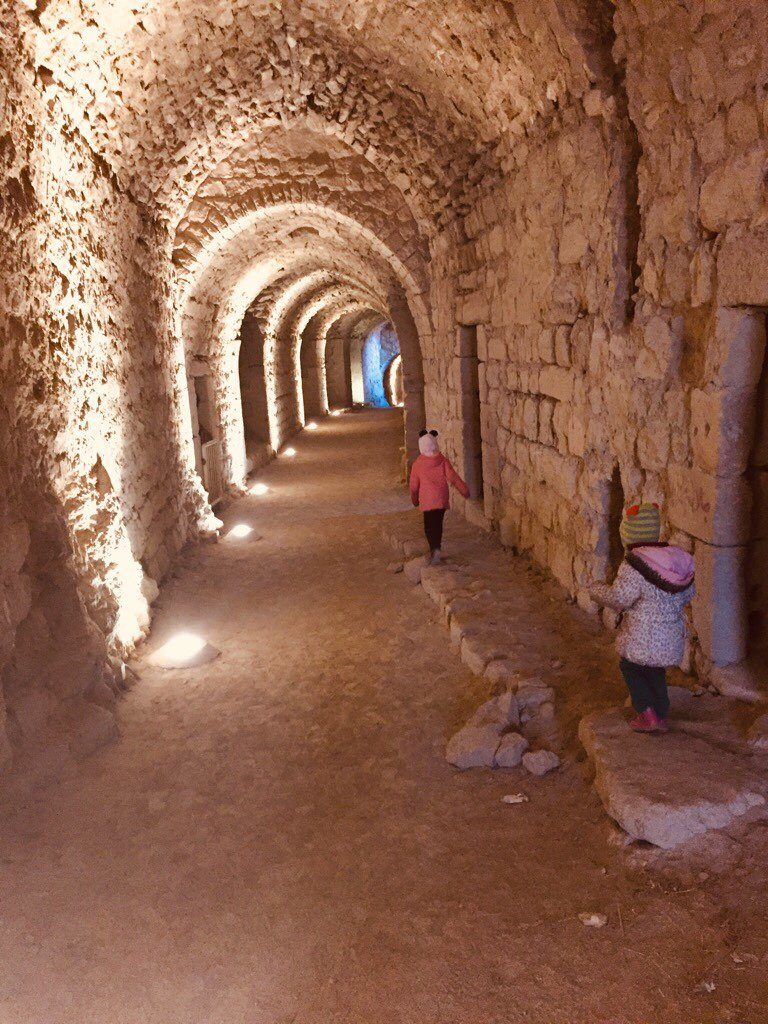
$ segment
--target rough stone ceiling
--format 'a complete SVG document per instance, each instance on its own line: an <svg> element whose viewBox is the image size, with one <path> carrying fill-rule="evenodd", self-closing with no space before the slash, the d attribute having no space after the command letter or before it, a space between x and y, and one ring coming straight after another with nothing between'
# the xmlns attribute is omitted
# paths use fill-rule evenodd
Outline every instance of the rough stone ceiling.
<svg viewBox="0 0 768 1024"><path fill-rule="evenodd" d="M211 255L207 263L196 265L189 281L189 297L184 306L187 322L184 334L191 349L196 352L216 334L226 345L237 319L259 297L277 301L283 289L316 273L322 273L338 280L356 279L360 287L379 297L378 308L385 309L388 289L398 287L408 295L415 317L425 332L429 332L429 315L421 294L423 286L410 272L370 231L348 218L342 218L324 207L306 205L301 207L279 206L258 210L242 229L225 238L225 243ZM213 325L218 321L222 330L214 332Z"/></svg>
<svg viewBox="0 0 768 1024"><path fill-rule="evenodd" d="M346 296L384 311L391 286L405 292L422 337L431 331L427 281L431 239L437 225L466 210L466 194L480 173L494 169L515 139L570 92L580 95L604 74L607 0L207 0L23 0L29 12L23 39L46 88L122 184L172 229L178 302L188 348L196 352L213 341L231 345L238 317L261 295L279 306L287 291L320 275Z"/></svg>
<svg viewBox="0 0 768 1024"><path fill-rule="evenodd" d="M393 270L386 251L372 246L364 234L354 234L353 226L329 224L318 216L311 217L303 208L294 212L290 208L277 207L271 218L263 217L246 225L216 256L195 279L195 289L189 294L197 301L220 301L220 297L231 292L234 287L246 286L249 278L254 289L251 299L255 298L260 289L268 286L285 274L295 272L297 268L306 273L327 267L346 272L353 271L366 283L385 291L387 285L398 280ZM321 231L306 238L293 232L313 223L319 224ZM282 230L274 232L274 219L280 218Z"/></svg>
<svg viewBox="0 0 768 1024"><path fill-rule="evenodd" d="M205 258L205 251L229 225L253 212L275 204L292 203L310 203L326 206L366 226L413 268L421 266L428 257L427 224L422 216L419 224L403 194L372 165L343 144L305 126L288 130L274 129L249 141L214 168L202 183L176 231L175 263L194 275L193 263Z"/></svg>
<svg viewBox="0 0 768 1024"><path fill-rule="evenodd" d="M343 285L368 305L385 311L388 289L398 283L387 260L360 243L362 238L337 230L330 230L320 221L324 233L290 238L296 231L289 211L280 211L279 217L282 227L281 235L274 236L261 221L249 232L241 232L198 279L187 304L182 328L188 350L197 354L216 347L226 349L235 344L240 321L249 306L254 305L266 320L276 309L279 322L298 315L312 300L312 289L320 285L327 289Z"/></svg>
<svg viewBox="0 0 768 1024"><path fill-rule="evenodd" d="M508 129L519 134L534 116L566 91L583 92L597 72L588 73L590 22L605 5L601 2L583 6L576 0L457 0L447 5L444 0L168 0L52 0L48 3L24 1L38 13L29 19L33 57L94 146L139 199L155 202L172 220L182 212L211 167L261 129L315 112L349 145L374 162L405 191L414 191L435 208L445 206L450 188Z"/></svg>

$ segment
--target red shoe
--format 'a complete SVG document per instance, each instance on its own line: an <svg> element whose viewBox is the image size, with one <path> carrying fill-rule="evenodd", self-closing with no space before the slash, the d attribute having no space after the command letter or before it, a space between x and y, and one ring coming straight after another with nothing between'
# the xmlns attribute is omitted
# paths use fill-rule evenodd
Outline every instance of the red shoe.
<svg viewBox="0 0 768 1024"><path fill-rule="evenodd" d="M654 733L666 731L664 725L655 712L652 708L648 708L629 722L630 728L636 732L649 733Z"/></svg>

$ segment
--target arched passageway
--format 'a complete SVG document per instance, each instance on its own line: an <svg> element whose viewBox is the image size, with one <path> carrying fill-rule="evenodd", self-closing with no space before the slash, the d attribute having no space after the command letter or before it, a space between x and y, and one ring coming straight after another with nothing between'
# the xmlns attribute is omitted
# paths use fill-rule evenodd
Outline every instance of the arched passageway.
<svg viewBox="0 0 768 1024"><path fill-rule="evenodd" d="M664 536L696 557L696 586L680 680L746 702L765 697L766 565L765 339L768 304L768 109L766 105L768 6L760 0L654 3L645 0L419 0L355 0L0 0L0 786L76 773L78 759L115 737L131 657L149 634L158 593L201 540L221 539L221 515L252 486L255 466L282 472L282 455L330 429L330 412L401 398L402 410L382 410L389 445L413 462L422 428L438 429L444 453L470 481L470 499L455 498L455 511L513 553L532 560L598 628L616 624L593 603L591 585L612 575L624 554L615 536L622 505L643 500L660 505ZM745 718L721 711L742 730L724 745L753 753L764 742ZM386 323L402 369L389 371L369 338ZM687 1009L651 1006L645 1016L686 1018ZM460 576L451 604L473 583ZM584 672L585 709L594 697Z"/></svg>

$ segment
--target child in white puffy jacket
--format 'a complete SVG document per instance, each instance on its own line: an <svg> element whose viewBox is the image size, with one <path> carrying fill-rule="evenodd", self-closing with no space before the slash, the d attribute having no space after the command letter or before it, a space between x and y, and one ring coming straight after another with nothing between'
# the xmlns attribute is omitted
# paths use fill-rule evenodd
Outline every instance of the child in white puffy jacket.
<svg viewBox="0 0 768 1024"><path fill-rule="evenodd" d="M593 584L589 591L593 600L620 613L621 619L616 641L622 674L628 687L637 716L629 724L638 732L667 732L669 704L665 668L680 664L684 656L686 632L684 609L694 596L694 559L681 548L660 542L660 513L657 505L645 503L630 507L623 515L620 532L626 553L613 585Z"/></svg>

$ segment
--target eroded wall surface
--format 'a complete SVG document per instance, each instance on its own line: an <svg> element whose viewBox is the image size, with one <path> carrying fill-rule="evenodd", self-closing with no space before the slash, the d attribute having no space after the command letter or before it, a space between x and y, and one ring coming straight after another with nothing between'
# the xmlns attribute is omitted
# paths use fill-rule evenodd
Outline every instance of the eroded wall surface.
<svg viewBox="0 0 768 1024"><path fill-rule="evenodd" d="M118 183L83 140L76 125L46 89L45 78L30 74L25 52L9 46L13 38L3 34L0 149L2 193L0 248L0 308L2 412L0 419L0 580L0 679L2 686L0 745L6 764L15 752L33 751L48 735L75 735L60 751L64 758L110 733L113 692L122 680L122 658L149 625L149 604L174 555L190 534L194 509L181 461L169 319L168 237Z"/></svg>

